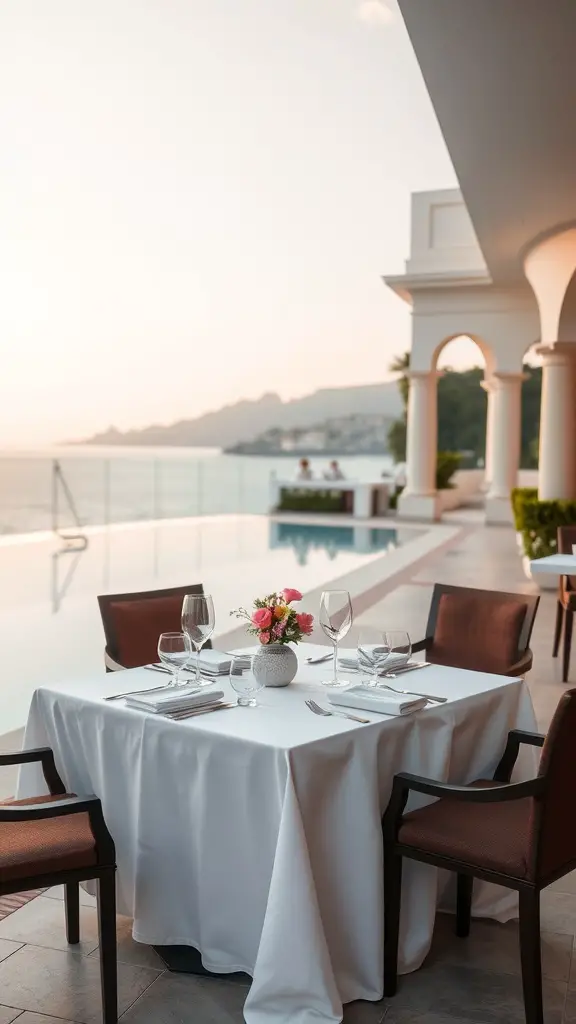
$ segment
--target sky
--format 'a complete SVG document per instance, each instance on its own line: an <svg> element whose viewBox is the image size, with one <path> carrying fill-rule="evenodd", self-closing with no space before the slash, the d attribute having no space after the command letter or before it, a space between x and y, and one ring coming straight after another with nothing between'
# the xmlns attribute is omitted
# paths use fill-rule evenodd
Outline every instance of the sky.
<svg viewBox="0 0 576 1024"><path fill-rule="evenodd" d="M112 424L121 429L191 417L235 400L274 390L287 400L318 388L384 380L392 357L410 347L409 309L381 283L382 274L402 273L409 246L410 192L456 186L456 179L395 0L10 0L0 2L0 446L21 447L85 437Z"/></svg>

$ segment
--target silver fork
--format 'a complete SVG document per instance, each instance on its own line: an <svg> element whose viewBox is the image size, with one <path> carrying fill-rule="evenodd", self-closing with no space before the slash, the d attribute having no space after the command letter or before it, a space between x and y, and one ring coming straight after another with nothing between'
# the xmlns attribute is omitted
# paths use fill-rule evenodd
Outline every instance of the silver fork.
<svg viewBox="0 0 576 1024"><path fill-rule="evenodd" d="M363 724L370 724L370 720L366 719L347 713L327 710L322 708L312 700L306 700L305 703L310 710L317 715L322 716L333 716L342 717Z"/></svg>
<svg viewBox="0 0 576 1024"><path fill-rule="evenodd" d="M378 683L378 688L383 688L398 694L403 695L425 698L431 701L439 703L444 703L448 701L448 698L444 697L440 697L429 694L420 693L412 690L399 689L384 683Z"/></svg>
<svg viewBox="0 0 576 1024"><path fill-rule="evenodd" d="M129 691L104 697L104 701L111 701L133 695L139 695L148 693L152 693L166 689L165 683L164 685L135 691Z"/></svg>

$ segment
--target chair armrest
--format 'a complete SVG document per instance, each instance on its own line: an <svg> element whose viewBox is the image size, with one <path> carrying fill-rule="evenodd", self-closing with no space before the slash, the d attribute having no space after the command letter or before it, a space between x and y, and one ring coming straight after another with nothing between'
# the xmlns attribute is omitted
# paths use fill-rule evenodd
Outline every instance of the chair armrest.
<svg viewBox="0 0 576 1024"><path fill-rule="evenodd" d="M525 675L532 668L533 658L532 651L528 647L521 657L505 674L511 677Z"/></svg>
<svg viewBox="0 0 576 1024"><path fill-rule="evenodd" d="M539 796L544 792L545 778L538 778L516 784L508 784L492 787L482 787L462 786L443 783L407 773L400 773L395 776L390 801L384 814L382 824L385 841L396 840L401 821L410 792L417 792L431 796L475 803L493 803Z"/></svg>
<svg viewBox="0 0 576 1024"><path fill-rule="evenodd" d="M70 797L64 800L57 800L40 804L0 805L0 823L6 822L19 823L62 817L84 812L88 814L90 826L95 843L98 864L112 865L115 861L115 847L104 820L100 799L94 795L83 797Z"/></svg>
<svg viewBox="0 0 576 1024"><path fill-rule="evenodd" d="M506 784L509 783L518 756L520 745L523 743L529 745L542 747L545 740L545 736L541 734L533 733L521 730L513 730L509 732L506 747L501 759L496 769L493 777L495 781Z"/></svg>
<svg viewBox="0 0 576 1024"><path fill-rule="evenodd" d="M430 644L430 638L426 638L422 640L412 644L412 653L417 653L422 651L426 651L427 648Z"/></svg>
<svg viewBox="0 0 576 1024"><path fill-rule="evenodd" d="M55 764L52 748L43 747L4 754L0 754L0 767L5 766L37 762L41 762L44 778L51 795L65 794L66 790Z"/></svg>

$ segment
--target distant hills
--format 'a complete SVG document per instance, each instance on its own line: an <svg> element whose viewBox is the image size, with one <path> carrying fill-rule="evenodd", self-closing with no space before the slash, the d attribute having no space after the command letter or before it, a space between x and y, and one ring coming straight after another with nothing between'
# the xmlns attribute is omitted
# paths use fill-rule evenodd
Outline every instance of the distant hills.
<svg viewBox="0 0 576 1024"><path fill-rule="evenodd" d="M284 402L276 393L267 393L257 400L243 400L193 419L182 420L170 425L153 425L137 430L119 431L114 427L78 443L100 445L231 447L241 442L251 441L260 435L275 428L281 429L304 428L330 419L361 415L380 415L392 419L401 415L402 407L396 381L378 384L318 390L302 398Z"/></svg>

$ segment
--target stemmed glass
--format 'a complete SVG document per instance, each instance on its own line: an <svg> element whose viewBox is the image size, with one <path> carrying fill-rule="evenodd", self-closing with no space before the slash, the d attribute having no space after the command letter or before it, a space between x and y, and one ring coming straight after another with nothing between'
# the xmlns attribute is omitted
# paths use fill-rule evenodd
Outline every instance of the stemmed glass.
<svg viewBox="0 0 576 1024"><path fill-rule="evenodd" d="M386 632L374 629L362 629L359 634L357 648L358 668L361 673L369 677L369 686L377 686L377 677L384 672L390 655L390 649Z"/></svg>
<svg viewBox="0 0 576 1024"><path fill-rule="evenodd" d="M211 595L197 594L189 594L184 597L181 616L182 631L188 636L191 646L196 650L196 685L201 686L211 685L213 679L202 679L200 669L200 650L213 633L215 626L215 618L213 601Z"/></svg>
<svg viewBox="0 0 576 1024"><path fill-rule="evenodd" d="M334 645L334 670L332 680L323 681L323 685L334 687L342 687L348 685L348 680L341 680L338 675L338 644L347 634L351 627L353 619L352 605L349 593L343 590L328 590L323 592L321 596L319 621L324 632Z"/></svg>
<svg viewBox="0 0 576 1024"><path fill-rule="evenodd" d="M231 658L229 679L231 687L238 694L238 704L242 706L250 707L259 706L256 697L257 692L263 687L264 683L257 678L253 670L253 659L251 656L248 660L245 654L244 656Z"/></svg>
<svg viewBox="0 0 576 1024"><path fill-rule="evenodd" d="M384 670L381 674L386 675L393 673L404 668L408 663L412 654L411 640L408 632L400 630L394 630L385 632L386 643L389 649L389 653L386 665Z"/></svg>
<svg viewBox="0 0 576 1024"><path fill-rule="evenodd" d="M172 678L168 681L167 686L180 686L180 673L189 661L191 654L191 646L189 638L185 633L177 632L167 632L160 634L158 645L158 654L160 661L172 674Z"/></svg>

